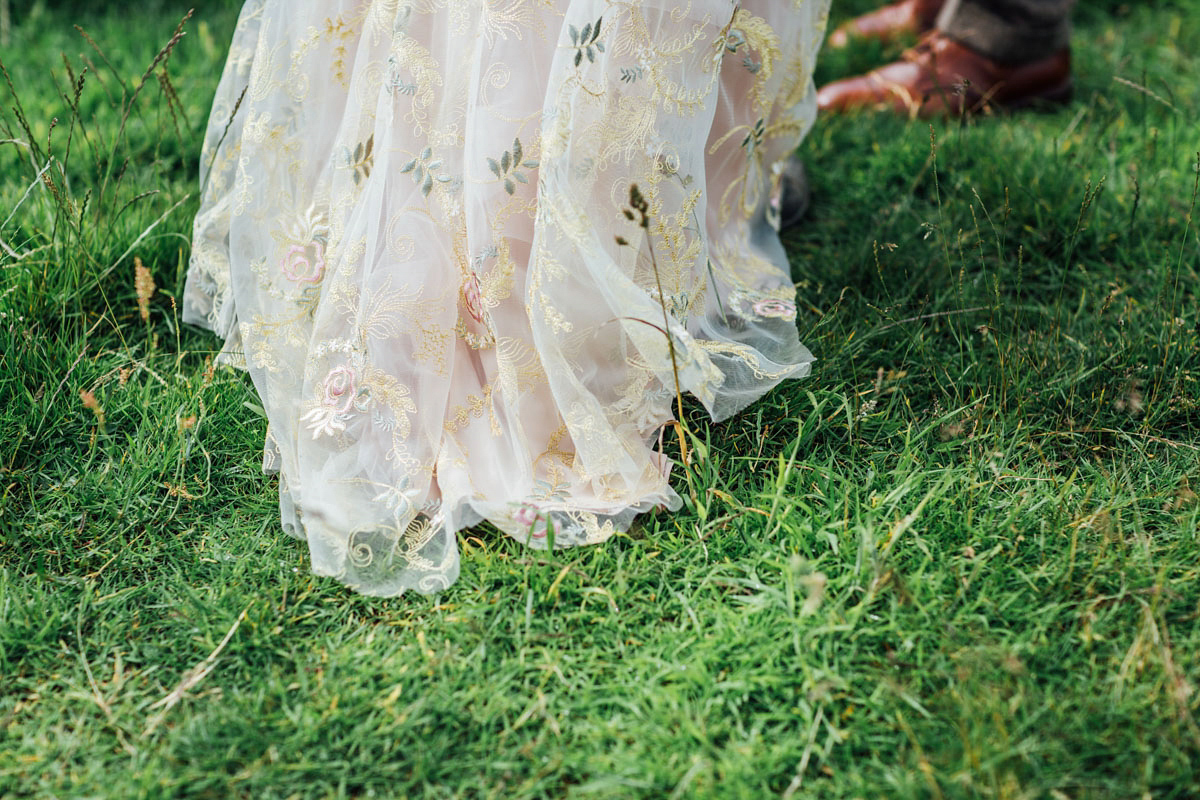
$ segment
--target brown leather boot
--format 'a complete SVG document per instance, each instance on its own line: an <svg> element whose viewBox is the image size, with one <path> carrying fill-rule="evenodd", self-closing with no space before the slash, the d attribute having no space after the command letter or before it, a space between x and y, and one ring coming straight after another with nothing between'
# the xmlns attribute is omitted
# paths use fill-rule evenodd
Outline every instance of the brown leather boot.
<svg viewBox="0 0 1200 800"><path fill-rule="evenodd" d="M835 48L846 47L852 39L875 39L886 43L904 35L916 36L933 28L939 13L946 0L902 0L846 22L830 35L828 45Z"/></svg>
<svg viewBox="0 0 1200 800"><path fill-rule="evenodd" d="M984 112L997 108L1018 108L1042 103L1059 104L1069 101L1073 89L1069 48L1065 48L1044 59L1026 64L1008 65L993 61L960 44L939 31L933 31L899 60L864 75L835 82L822 87L818 93L818 106L824 111L843 112L864 109L887 110L910 116L961 115Z"/></svg>

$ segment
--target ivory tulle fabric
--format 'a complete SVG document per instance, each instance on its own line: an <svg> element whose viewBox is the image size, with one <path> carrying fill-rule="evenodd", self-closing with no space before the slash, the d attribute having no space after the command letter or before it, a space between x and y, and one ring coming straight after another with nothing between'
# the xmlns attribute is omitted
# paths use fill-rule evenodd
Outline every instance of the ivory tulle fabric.
<svg viewBox="0 0 1200 800"><path fill-rule="evenodd" d="M314 570L374 596L442 590L459 575L457 532L483 520L535 547L594 544L627 527L637 513L680 503L668 483L669 461L653 447L672 410L675 382L662 309L668 309L680 384L719 419L738 411L783 379L807 375L812 357L798 341L789 266L771 222L781 167L816 115L811 71L824 28L829 0L322 0L251 0L244 5L211 117L202 162L203 191L185 297L185 318L224 337L223 361L248 368L270 421L264 466L279 472L283 526L309 544ZM647 228L626 216L634 184L646 200Z"/></svg>

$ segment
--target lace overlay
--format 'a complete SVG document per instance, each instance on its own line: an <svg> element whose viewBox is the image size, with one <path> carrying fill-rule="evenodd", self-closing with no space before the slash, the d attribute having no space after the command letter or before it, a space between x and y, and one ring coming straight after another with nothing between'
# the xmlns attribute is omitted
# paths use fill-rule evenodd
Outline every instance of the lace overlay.
<svg viewBox="0 0 1200 800"><path fill-rule="evenodd" d="M772 223L782 165L816 115L811 71L825 23L828 0L664 0L656 3L603 0L249 0L243 9L208 128L202 167L203 193L185 296L185 318L224 337L222 360L248 369L270 419L265 467L279 472L284 526L309 544L314 569L372 595L439 591L458 576L457 531L484 520L536 548L600 543L644 511L679 504L668 482L669 462L650 446L670 413L675 381L661 309L667 306L681 385L720 419L738 411L783 379L807 374L812 357L797 339L793 285ZM646 229L623 214L635 183L646 201Z"/></svg>

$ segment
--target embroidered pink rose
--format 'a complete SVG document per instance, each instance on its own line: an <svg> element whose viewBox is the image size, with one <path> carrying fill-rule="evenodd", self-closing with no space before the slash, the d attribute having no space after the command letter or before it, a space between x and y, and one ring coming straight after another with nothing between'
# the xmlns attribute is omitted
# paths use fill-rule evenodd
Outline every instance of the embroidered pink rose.
<svg viewBox="0 0 1200 800"><path fill-rule="evenodd" d="M355 374L349 367L340 366L333 369L327 376L323 385L324 405L335 413L340 414L348 412L353 404L356 392L355 379Z"/></svg>
<svg viewBox="0 0 1200 800"><path fill-rule="evenodd" d="M324 254L324 245L318 241L307 245L296 244L292 245L282 259L280 267L284 276L293 282L317 284L322 280L326 265Z"/></svg>
<svg viewBox="0 0 1200 800"><path fill-rule="evenodd" d="M796 318L797 312L795 304L791 301L771 298L760 300L754 303L752 307L755 314L761 317L772 318L778 318L790 321Z"/></svg>
<svg viewBox="0 0 1200 800"><path fill-rule="evenodd" d="M476 322L482 323L484 318L484 309L482 292L478 276L473 273L462 284L461 291L465 308Z"/></svg>
<svg viewBox="0 0 1200 800"><path fill-rule="evenodd" d="M540 516L537 507L526 503L514 512L513 518L516 523L524 527L531 527L536 523Z"/></svg>

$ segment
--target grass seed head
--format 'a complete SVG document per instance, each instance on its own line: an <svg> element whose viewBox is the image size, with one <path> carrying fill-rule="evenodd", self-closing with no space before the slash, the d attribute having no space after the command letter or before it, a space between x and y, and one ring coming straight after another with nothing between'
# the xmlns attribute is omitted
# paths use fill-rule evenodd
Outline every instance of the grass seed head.
<svg viewBox="0 0 1200 800"><path fill-rule="evenodd" d="M135 288L140 316L143 321L149 322L149 303L156 291L157 287L150 271L143 263L140 258L135 257Z"/></svg>
<svg viewBox="0 0 1200 800"><path fill-rule="evenodd" d="M91 390L84 389L79 392L80 399L84 407L92 412L99 426L103 427L105 423L105 412L95 395Z"/></svg>

